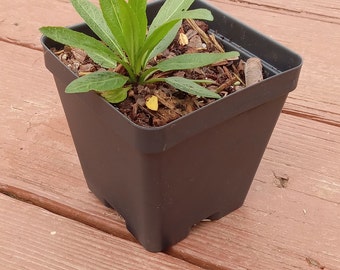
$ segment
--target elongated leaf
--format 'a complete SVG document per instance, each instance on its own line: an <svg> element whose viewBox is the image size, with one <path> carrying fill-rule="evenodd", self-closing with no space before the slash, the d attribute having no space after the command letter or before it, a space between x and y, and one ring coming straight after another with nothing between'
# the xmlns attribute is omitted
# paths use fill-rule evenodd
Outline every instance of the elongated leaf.
<svg viewBox="0 0 340 270"><path fill-rule="evenodd" d="M213 16L211 12L209 10L205 9L193 9L195 10L190 10L179 13L175 15L174 15L172 19L195 19L211 21L213 20Z"/></svg>
<svg viewBox="0 0 340 270"><path fill-rule="evenodd" d="M121 16L121 20L123 24L125 30L124 35L126 39L127 44L129 44L131 53L129 58L131 66L135 73L135 74L139 74L141 70L141 58L142 58L139 54L144 43L146 36L147 26L146 9L146 5L142 10L143 14L139 14L140 10L137 9L141 7L135 2L131 2L136 4L133 8L129 0L129 4L126 4L125 0L117 0L122 2L121 13L120 11Z"/></svg>
<svg viewBox="0 0 340 270"><path fill-rule="evenodd" d="M159 43L160 45L160 43L174 27L177 23L179 21L174 20L162 25L163 26L158 27L152 34L148 36L139 54L140 57L143 57L143 60L140 62L146 64L145 60L150 59L150 55L154 50Z"/></svg>
<svg viewBox="0 0 340 270"><path fill-rule="evenodd" d="M138 39L137 42L135 40L135 46L134 51L135 57L132 63L135 74L140 74L141 70L145 67L144 63L144 59L145 55L141 54L140 53L142 49L144 42L145 42L148 29L148 24L146 9L147 4L147 0L129 0L128 3L133 11L134 13L134 18L132 22L134 31L134 39Z"/></svg>
<svg viewBox="0 0 340 270"><path fill-rule="evenodd" d="M147 0L129 0L128 3L133 10L137 13L144 14L145 16L145 18L147 21L146 14Z"/></svg>
<svg viewBox="0 0 340 270"><path fill-rule="evenodd" d="M125 0L100 0L101 8L103 12L104 17L112 33L115 35L117 40L128 56L129 60L131 66L135 69L135 64L137 53L140 49L140 32L141 32L137 14Z"/></svg>
<svg viewBox="0 0 340 270"><path fill-rule="evenodd" d="M99 8L92 3L87 0L71 0L72 4L76 10L86 23L99 38L103 41L116 53L117 53L123 60L125 56L122 49L107 25L102 13Z"/></svg>
<svg viewBox="0 0 340 270"><path fill-rule="evenodd" d="M197 10L184 11L176 13L169 21L155 28L153 32L148 34L146 41L140 54L143 55L144 59L147 60L151 59L160 48L164 48L164 45L169 42L169 40L171 44L170 37L174 37L175 29L179 30L181 19L203 19L208 20L208 19L212 20L213 18L210 11L203 9L195 9ZM162 45L158 46L160 45L162 41ZM174 27L176 24L176 28ZM146 62L143 63L146 64Z"/></svg>
<svg viewBox="0 0 340 270"><path fill-rule="evenodd" d="M122 25L122 28L126 47L126 51L129 56L130 63L133 67L135 61L136 51L136 46L138 49L138 40L139 42L138 35L138 21L134 12L125 0L114 0L118 3L119 9L119 14L118 12L119 19Z"/></svg>
<svg viewBox="0 0 340 270"><path fill-rule="evenodd" d="M147 29L147 15L146 10L147 4L147 0L129 0L128 3L135 14L138 21L139 43L142 44L146 37Z"/></svg>
<svg viewBox="0 0 340 270"><path fill-rule="evenodd" d="M127 97L127 93L130 88L131 87L125 87L123 88L118 88L114 90L103 92L101 94L108 102L113 103L118 103L124 101Z"/></svg>
<svg viewBox="0 0 340 270"><path fill-rule="evenodd" d="M81 49L85 50L88 55L97 63L102 66L107 68L111 68L116 67L117 63L120 59L106 46L101 42L91 37L84 34L67 28L61 27L43 27L39 29L44 35L62 44L67 45Z"/></svg>
<svg viewBox="0 0 340 270"><path fill-rule="evenodd" d="M117 41L124 50L126 50L126 44L124 34L123 26L119 16L119 9L118 4L116 0L100 0L100 6L105 20L111 32L115 37Z"/></svg>
<svg viewBox="0 0 340 270"><path fill-rule="evenodd" d="M102 72L95 72L76 79L69 84L66 88L65 93L78 93L87 92L93 90L102 92L122 88L128 80L128 78L124 76L113 72L106 71Z"/></svg>
<svg viewBox="0 0 340 270"><path fill-rule="evenodd" d="M180 12L185 11L191 6L194 1L195 0L167 0L162 6L158 12L151 25L150 26L149 31L149 35L151 35L157 28L171 20L174 16Z"/></svg>
<svg viewBox="0 0 340 270"><path fill-rule="evenodd" d="M177 89L190 94L193 95L210 98L215 98L217 99L221 98L218 94L211 91L199 85L191 80L180 77L168 77L170 78L165 78L165 82L169 84Z"/></svg>
<svg viewBox="0 0 340 270"><path fill-rule="evenodd" d="M155 68L157 68L163 72L174 70L178 70L191 69L204 66L215 63L221 61L230 59L234 59L240 56L239 52L235 51L230 52L222 53L201 53L185 54L173 57L169 59L163 61L158 64Z"/></svg>
<svg viewBox="0 0 340 270"><path fill-rule="evenodd" d="M143 67L146 66L146 65L149 60L157 55L162 52L169 47L169 46L175 38L181 25L181 21L179 21L163 38L154 48L149 54L145 60L144 58L144 62Z"/></svg>

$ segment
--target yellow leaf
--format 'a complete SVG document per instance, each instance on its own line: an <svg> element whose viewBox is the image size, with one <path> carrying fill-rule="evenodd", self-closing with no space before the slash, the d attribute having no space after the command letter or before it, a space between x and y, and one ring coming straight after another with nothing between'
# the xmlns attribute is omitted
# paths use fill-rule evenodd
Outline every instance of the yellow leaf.
<svg viewBox="0 0 340 270"><path fill-rule="evenodd" d="M151 97L147 98L146 103L147 108L151 109L149 110L157 111L158 109L158 97L153 95Z"/></svg>
<svg viewBox="0 0 340 270"><path fill-rule="evenodd" d="M180 33L178 41L181 46L187 45L189 43L188 38L186 35L187 34L181 33Z"/></svg>

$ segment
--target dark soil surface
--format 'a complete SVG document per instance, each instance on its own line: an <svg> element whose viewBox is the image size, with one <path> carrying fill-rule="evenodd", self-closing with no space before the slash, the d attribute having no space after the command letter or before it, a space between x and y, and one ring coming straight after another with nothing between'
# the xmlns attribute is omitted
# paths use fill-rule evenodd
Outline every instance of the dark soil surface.
<svg viewBox="0 0 340 270"><path fill-rule="evenodd" d="M148 127L161 126L166 124L192 112L216 100L214 99L193 96L177 90L166 83L157 83L145 85L135 85L128 93L128 98L124 101L118 104L112 104L122 113L139 125ZM153 76L163 77L168 76L180 76L190 79L211 80L215 83L204 86L212 91L217 92L222 98L244 87L244 72L245 62L239 59L234 60L222 62L196 69L163 73L157 73ZM210 52L221 52L223 49L213 36L208 34L208 25L200 21L184 21L174 41L164 52L153 59L148 63L152 66L155 65L160 61L178 55L187 53ZM81 76L95 71L104 70L90 59L83 50L65 46L63 50L55 52L63 63ZM156 96L159 104L157 111L149 109L145 102L152 96ZM125 74L123 66L119 66L113 71Z"/></svg>

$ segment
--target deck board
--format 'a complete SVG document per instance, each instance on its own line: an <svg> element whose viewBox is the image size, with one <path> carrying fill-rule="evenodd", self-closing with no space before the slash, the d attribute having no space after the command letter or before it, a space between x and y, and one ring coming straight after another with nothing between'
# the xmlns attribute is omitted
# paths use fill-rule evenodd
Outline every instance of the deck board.
<svg viewBox="0 0 340 270"><path fill-rule="evenodd" d="M120 270L133 269L143 269L148 270L152 269L169 270L181 269L198 270L202 268L200 268L165 254L159 253L149 253L137 244L107 234L91 228L85 225L62 217L51 213L40 208L14 199L0 194L0 203L1 207L0 216L0 268L8 270L28 269L41 270L39 269L61 270L84 269L89 270L122 269Z"/></svg>
<svg viewBox="0 0 340 270"><path fill-rule="evenodd" d="M339 1L330 1L317 4L315 0L311 2L318 6L321 13L326 11L322 10L322 6L329 5L329 6L338 5L334 10L337 10L337 19L332 19L325 21L318 19L306 12L303 16L298 13L280 10L265 3L272 2L277 7L288 7L294 10L301 6L310 7L310 1L286 1L284 5L282 1L267 0L257 1L227 1L215 0L210 1L233 16L245 23L300 54L304 61L297 89L291 93L285 105L284 112L337 126L340 126L340 80L337 69L333 63L340 61L340 56L337 48L340 48L340 29L339 10L340 6Z"/></svg>
<svg viewBox="0 0 340 270"><path fill-rule="evenodd" d="M204 223L195 228L186 240L173 248L174 253L184 250L190 255L190 260L210 263L210 267L214 269L261 269L304 269L308 266L307 259L312 258L327 266L325 269L340 269L340 235L340 217L339 213L340 195L339 165L340 155L340 134L338 128L319 123L313 123L309 120L294 117L282 114L270 141L243 207L220 220L212 223ZM279 188L273 172L280 176L288 175L289 180L286 188Z"/></svg>
<svg viewBox="0 0 340 270"><path fill-rule="evenodd" d="M339 11L339 1L329 1L329 5L308 0L288 2L269 0L253 1L213 0L212 2L236 17L302 54L304 63L298 88L290 95L266 151L243 207L218 221L201 223L192 230L189 237L168 251L175 261L175 265L179 266L186 261L206 269L317 269L323 266L330 270L340 269L340 217L339 213L340 193L340 104L340 80L336 66L340 60L338 50L340 44ZM144 252L125 228L124 220L113 210L102 205L87 188L51 74L44 67L38 29L41 25L71 25L81 20L66 0L36 1L3 0L4 9L0 9L0 65L6 69L0 73L1 94L0 103L0 192L37 205L33 206L9 198L0 194L0 216L14 205L29 209L34 218L42 220L47 217L67 225L70 231L80 228L101 239L107 239L108 243L98 242L99 248L110 247L110 254L117 255L129 248L143 260L155 255ZM25 260L39 265L39 246L33 246L27 251L27 247L13 246L11 251L19 265L26 261L20 261L21 255L29 251ZM29 231L39 236L34 226L24 233L20 222L30 218L19 210L8 215L12 221L0 220L0 226L9 230L9 222L20 221L15 229L21 232L23 237L29 237ZM280 176L289 176L287 188L279 188L274 173ZM0 254L9 242L0 229ZM78 263L78 253L74 253L69 263ZM130 256L122 255L122 261L122 268ZM165 269L191 269L187 268L174 268L166 264ZM173 259L169 256L164 255L165 261ZM86 246L88 242L80 242L79 246ZM123 242L122 249L114 245ZM121 269L134 269L132 265ZM98 252L96 259L104 255ZM43 225L39 230L49 229ZM0 255L0 262L5 258ZM159 263L159 256L154 263Z"/></svg>
<svg viewBox="0 0 340 270"><path fill-rule="evenodd" d="M327 22L335 23L340 24L340 1L338 0L327 2L325 1L321 2L317 0L303 1L268 0L262 0L258 1L252 0L211 0L212 2L228 4L238 4L243 6L247 6L252 9L256 9L263 10L270 9L272 12L288 14L292 14L294 16L304 17Z"/></svg>
<svg viewBox="0 0 340 270"><path fill-rule="evenodd" d="M339 260L338 255L331 256L326 254L335 254L339 247L333 234L339 230L339 216L334 215L338 209L340 194L338 161L340 157L340 135L338 127L290 115L282 114L268 146L244 207L218 222L202 224L193 230L189 237L170 251L173 256L179 257L201 266L208 266L213 269L232 269L238 265L245 268L262 269L266 266L285 267L291 269L308 265L305 259L310 257L320 260L327 265L334 266ZM103 206L87 189L62 109L51 76L44 68L39 52L22 47L15 48L19 58L26 54L27 62L20 67L24 71L21 79L11 80L18 71L14 68L8 68L7 76L0 79L6 82L6 102L0 102L1 113L0 124L2 128L0 140L3 144L0 154L0 170L3 171L0 183L23 189L38 195L42 202L39 206L52 210L56 203L60 204L57 213L72 219L80 215L80 221L123 238L132 240L125 228L124 222L114 211ZM290 178L287 189L281 189L276 186L273 172L280 175L287 174ZM316 234L315 230L320 222L320 215L325 224L321 234ZM7 52L12 51L13 44L4 44ZM285 250L287 258L284 262L281 257L281 250ZM32 87L27 92L27 81L33 81ZM46 203L41 197L51 200L51 205ZM300 229L304 233L298 238ZM254 262L253 257L262 258ZM70 206L73 212L69 216ZM312 243L320 243L317 247Z"/></svg>
<svg viewBox="0 0 340 270"><path fill-rule="evenodd" d="M306 0L290 2L268 0L254 1L210 0L211 3L217 5L230 14L302 55L304 63L298 88L290 95L285 106L285 112L307 118L337 126L340 126L340 78L337 71L333 64L340 61L338 50L340 46L340 25L338 11L340 7L339 1L330 1L326 3L312 2ZM73 9L69 2L55 0L46 2L15 0L17 1L3 0L6 9L0 10L0 23L1 40L40 50L40 36L38 28L44 25L69 25L81 22L80 18ZM327 16L327 20L321 20Z"/></svg>

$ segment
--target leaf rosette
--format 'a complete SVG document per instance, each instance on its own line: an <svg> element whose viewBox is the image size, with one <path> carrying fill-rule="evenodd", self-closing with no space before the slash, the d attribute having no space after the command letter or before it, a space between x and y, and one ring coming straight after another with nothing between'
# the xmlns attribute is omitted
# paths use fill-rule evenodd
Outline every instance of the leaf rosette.
<svg viewBox="0 0 340 270"><path fill-rule="evenodd" d="M166 0L153 20L149 27L146 12L147 0L99 0L100 8L87 0L71 0L72 5L92 31L98 36L99 40L85 34L63 27L55 27L51 26L39 28L41 32L46 36L62 44L84 50L94 62L105 68L112 70L119 64L126 70L127 76L110 71L98 71L78 78L68 85L66 89L66 93L80 93L94 90L100 92L105 99L112 103L118 103L126 99L128 90L135 84L147 84L161 81L168 84L181 91L198 96L219 99L220 95L200 85L200 82L180 77L152 78L156 72L163 72L198 68L229 59L234 59L239 56L239 52L211 53L196 53L180 55L164 60L153 66L147 65L151 59L164 51L173 41L181 25L183 19L196 19L210 21L214 18L208 9L198 9L188 10L195 0Z"/></svg>

